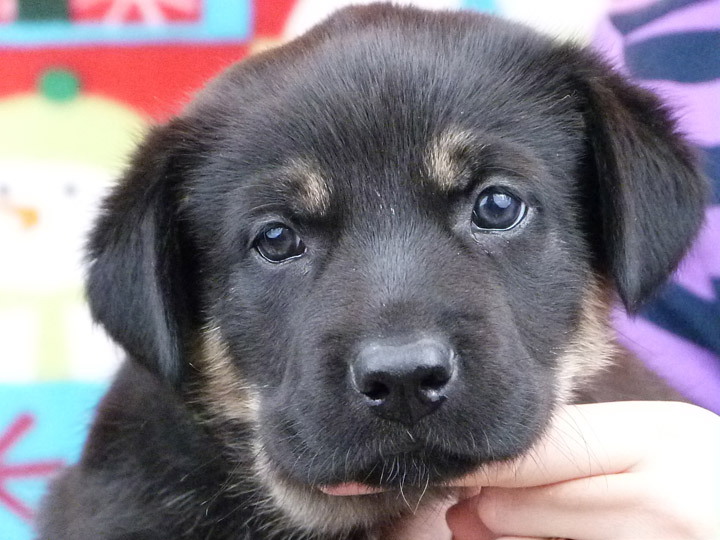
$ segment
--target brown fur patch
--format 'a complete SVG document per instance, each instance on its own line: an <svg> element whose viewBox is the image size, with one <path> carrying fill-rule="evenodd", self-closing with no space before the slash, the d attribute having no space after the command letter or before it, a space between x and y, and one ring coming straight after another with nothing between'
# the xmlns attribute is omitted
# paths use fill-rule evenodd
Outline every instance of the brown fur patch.
<svg viewBox="0 0 720 540"><path fill-rule="evenodd" d="M306 159L294 158L283 170L284 175L288 180L288 185L297 197L298 204L303 211L312 214L323 215L328 211L331 200L331 191L328 183L321 173L320 167Z"/></svg>
<svg viewBox="0 0 720 540"><path fill-rule="evenodd" d="M600 284L595 283L588 287L588 292L583 303L581 318L578 326L563 354L558 359L556 397L558 405L572 402L576 390L601 371L610 367L619 353L619 349L609 319L611 304L610 296Z"/></svg>
<svg viewBox="0 0 720 540"><path fill-rule="evenodd" d="M227 420L254 423L258 420L259 398L254 387L246 382L232 362L227 348L217 328L210 328L204 332L199 354L195 355L192 366L200 372L202 383L198 391L200 400L206 405L211 413Z"/></svg>
<svg viewBox="0 0 720 540"><path fill-rule="evenodd" d="M446 192L458 187L461 187L469 181L467 165L463 160L475 138L470 132L455 128L451 128L446 130L429 145L425 159L428 177L437 184L440 189Z"/></svg>

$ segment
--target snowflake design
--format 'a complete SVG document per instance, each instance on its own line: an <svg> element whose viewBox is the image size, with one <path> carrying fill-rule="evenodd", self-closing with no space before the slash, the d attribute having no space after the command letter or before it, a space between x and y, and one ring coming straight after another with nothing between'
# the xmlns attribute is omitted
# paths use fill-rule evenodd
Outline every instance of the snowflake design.
<svg viewBox="0 0 720 540"><path fill-rule="evenodd" d="M116 24L131 22L139 22L150 25L160 25L179 20L195 20L200 16L201 0L70 0L69 5L73 18L99 20L105 23Z"/></svg>
<svg viewBox="0 0 720 540"><path fill-rule="evenodd" d="M0 24L14 21L17 16L17 0L0 0Z"/></svg>
<svg viewBox="0 0 720 540"><path fill-rule="evenodd" d="M0 437L0 505L3 505L23 520L30 522L33 516L33 510L22 501L11 494L5 484L10 480L27 478L46 477L52 474L64 465L62 460L52 460L28 462L20 464L9 464L5 462L6 456L10 449L26 434L32 429L35 423L34 417L29 414L20 414Z"/></svg>

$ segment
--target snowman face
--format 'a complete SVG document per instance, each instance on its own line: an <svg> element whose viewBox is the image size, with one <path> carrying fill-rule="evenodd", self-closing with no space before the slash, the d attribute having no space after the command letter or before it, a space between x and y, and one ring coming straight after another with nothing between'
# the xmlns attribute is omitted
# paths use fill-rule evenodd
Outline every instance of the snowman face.
<svg viewBox="0 0 720 540"><path fill-rule="evenodd" d="M83 251L86 234L92 223L101 199L114 175L109 170L75 163L1 158L0 163L0 250L3 260L0 270L0 323L9 333L0 346L0 356L15 358L0 376L0 380L13 382L71 377L88 380L102 380L114 373L121 354L99 327L93 324L82 294L82 283L84 274Z"/></svg>
<svg viewBox="0 0 720 540"><path fill-rule="evenodd" d="M0 165L0 248L4 254L4 263L0 275L0 287L18 290L39 290L78 287L82 281L82 251L85 235L91 224L100 200L111 180L113 174L100 168L75 164L2 159Z"/></svg>
<svg viewBox="0 0 720 540"><path fill-rule="evenodd" d="M83 282L86 266L83 259L85 239L103 195L146 127L147 121L136 111L120 103L93 95L64 95L59 102L56 94L21 94L0 100L0 117L4 129L0 133L0 315L3 338L0 342L0 358L12 358L0 373L0 382L27 382L41 380L68 380L105 381L119 364L120 353L100 327L93 323L83 295ZM38 87L47 90L52 80L66 83L74 74L50 71L38 74L43 78Z"/></svg>

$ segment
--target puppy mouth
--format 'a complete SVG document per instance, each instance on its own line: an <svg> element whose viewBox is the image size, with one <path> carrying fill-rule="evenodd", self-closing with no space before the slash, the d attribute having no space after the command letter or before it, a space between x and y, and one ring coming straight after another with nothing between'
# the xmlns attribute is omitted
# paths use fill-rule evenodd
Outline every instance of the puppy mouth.
<svg viewBox="0 0 720 540"><path fill-rule="evenodd" d="M323 479L317 483L322 491L331 495L366 495L411 488L423 490L430 485L441 486L447 482L470 472L482 463L477 457L454 454L438 450L425 449L392 455L378 455L352 470L332 471L327 479Z"/></svg>
<svg viewBox="0 0 720 540"><path fill-rule="evenodd" d="M369 486L369 485L357 482L345 482L343 483L326 486L319 486L320 491L321 491L328 495L339 496L352 496L371 495L381 493L386 490L384 488Z"/></svg>
<svg viewBox="0 0 720 540"><path fill-rule="evenodd" d="M442 488L452 481L470 473L486 463L513 458L523 453L535 439L534 433L524 428L529 422L519 422L512 439L496 429L491 417L483 431L487 445L477 445L476 440L482 440L467 430L459 430L455 433L443 426L423 424L407 428L388 425L384 431L335 431L332 436L313 430L301 430L298 422L289 419L283 422L274 422L269 425L280 429L260 433L259 444L268 466L278 477L295 486L334 495L372 495L381 492L393 492L422 491L429 488Z"/></svg>
<svg viewBox="0 0 720 540"><path fill-rule="evenodd" d="M406 500L422 500L425 494L430 491L436 494L448 492L447 482L468 473L478 466L479 461L467 457L446 455L440 457L434 453L432 457L406 454L389 457L385 456L368 470L352 476L351 478L317 485L317 489L328 496L337 497L378 497L394 493Z"/></svg>

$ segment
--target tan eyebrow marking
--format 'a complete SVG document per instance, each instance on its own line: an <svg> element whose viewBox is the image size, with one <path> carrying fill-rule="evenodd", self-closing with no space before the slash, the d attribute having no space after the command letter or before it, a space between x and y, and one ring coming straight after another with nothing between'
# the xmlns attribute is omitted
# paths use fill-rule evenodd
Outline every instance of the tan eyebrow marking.
<svg viewBox="0 0 720 540"><path fill-rule="evenodd" d="M319 166L309 160L295 157L282 171L289 187L297 197L297 201L302 210L312 214L324 215L329 209L331 198L331 192L329 184L323 176Z"/></svg>
<svg viewBox="0 0 720 540"><path fill-rule="evenodd" d="M463 185L469 182L467 164L463 158L467 154L476 137L469 131L458 128L448 128L433 140L427 150L425 162L429 179L435 183L442 190L446 192Z"/></svg>

